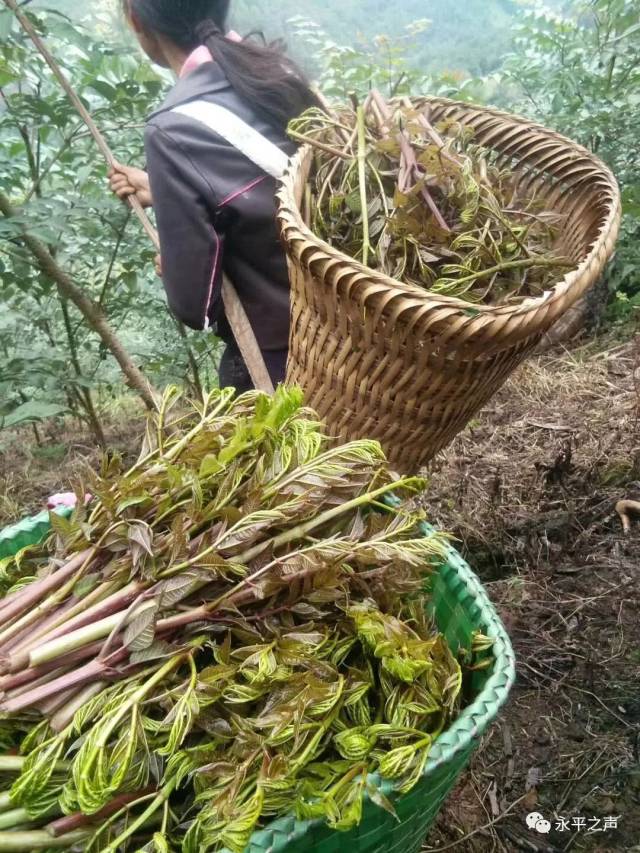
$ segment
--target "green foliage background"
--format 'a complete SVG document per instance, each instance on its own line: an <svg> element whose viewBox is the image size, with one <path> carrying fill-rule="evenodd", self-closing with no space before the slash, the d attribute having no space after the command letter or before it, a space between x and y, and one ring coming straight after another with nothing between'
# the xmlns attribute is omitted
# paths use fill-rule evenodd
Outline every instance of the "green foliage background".
<svg viewBox="0 0 640 853"><path fill-rule="evenodd" d="M499 66L503 55L513 44L513 22L520 17L527 4L519 0L465 0L459 3L448 0L402 0L398 4L382 0L355 0L345 3L334 0L281 0L275 3L270 0L232 0L231 24L241 32L261 31L269 38L284 38L295 55L310 69L317 68L317 59L299 48L290 19L302 16L319 24L332 40L345 42L345 33L349 34L349 43L356 45L364 42L381 33L394 39L403 35L407 24L420 19L429 19L431 24L414 46L410 62L421 71L446 71L479 74L490 72ZM72 0L35 0L32 6L54 8L63 13L90 23L92 18L108 15L115 26L120 7L120 0L91 0L85 4ZM561 8L564 0L548 0L549 8Z"/></svg>
<svg viewBox="0 0 640 853"><path fill-rule="evenodd" d="M511 25L518 10L515 0L467 0L460 2L444 0L402 0L400 5L383 0L362 0L350 3L324 2L313 0L304 3L288 0L275 4L262 0L236 0L235 20L242 30L262 25L267 35L284 36L296 53L296 41L289 20L298 14L316 21L335 41L344 41L344 33L350 33L350 43L357 45L382 32L393 40L403 35L408 22L426 18L432 23L417 40L411 56L411 64L423 71L458 71L474 73L488 73L500 63L501 55L509 49L512 41Z"/></svg>

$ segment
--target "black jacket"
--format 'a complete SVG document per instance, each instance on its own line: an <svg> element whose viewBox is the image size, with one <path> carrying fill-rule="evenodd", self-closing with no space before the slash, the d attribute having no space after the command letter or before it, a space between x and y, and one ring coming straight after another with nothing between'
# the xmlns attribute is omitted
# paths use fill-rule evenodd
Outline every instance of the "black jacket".
<svg viewBox="0 0 640 853"><path fill-rule="evenodd" d="M224 317L220 294L222 269L226 272L237 289L261 348L266 351L287 348L289 325L289 284L284 252L277 233L275 192L276 181L223 139L199 122L171 111L174 106L198 99L210 101L229 109L290 155L296 149L293 143L259 117L236 95L219 66L214 61L202 65L178 81L160 109L150 116L145 133L147 164L161 245L163 280L170 306L178 318L191 328L202 329L212 325L224 340L231 341L232 335Z"/></svg>

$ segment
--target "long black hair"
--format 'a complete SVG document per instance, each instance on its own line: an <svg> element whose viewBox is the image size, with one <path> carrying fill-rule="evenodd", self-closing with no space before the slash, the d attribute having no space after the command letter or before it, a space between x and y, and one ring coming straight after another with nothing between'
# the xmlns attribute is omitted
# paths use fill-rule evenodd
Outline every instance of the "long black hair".
<svg viewBox="0 0 640 853"><path fill-rule="evenodd" d="M250 38L237 42L225 37L225 27L231 0L123 0L124 10L135 16L145 30L165 36L180 48L189 51L200 45L206 45L225 74L230 84L239 96L272 125L284 130L290 121L312 106L317 106L318 102L304 74L292 60L285 56L281 43L261 44Z"/></svg>

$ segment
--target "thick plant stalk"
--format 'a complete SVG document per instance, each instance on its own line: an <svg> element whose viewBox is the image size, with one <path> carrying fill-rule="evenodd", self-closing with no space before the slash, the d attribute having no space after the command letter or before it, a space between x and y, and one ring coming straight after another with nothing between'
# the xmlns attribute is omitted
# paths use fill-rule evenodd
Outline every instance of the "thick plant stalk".
<svg viewBox="0 0 640 853"><path fill-rule="evenodd" d="M107 686L107 682L101 682L99 681L82 688L72 696L70 700L54 714L50 721L50 726L53 731L58 733L64 731L71 723L77 711L81 709L85 704L96 696Z"/></svg>
<svg viewBox="0 0 640 853"><path fill-rule="evenodd" d="M6 692L5 697L6 700L15 699L29 691L37 689L63 675L69 671L69 667L59 667L54 672L40 676L29 683L25 684Z"/></svg>
<svg viewBox="0 0 640 853"><path fill-rule="evenodd" d="M39 831L0 832L0 853L33 853L38 850L61 849L69 849L85 840L88 836L87 831L81 830L56 838L44 829Z"/></svg>
<svg viewBox="0 0 640 853"><path fill-rule="evenodd" d="M77 615L46 633L37 635L33 642L11 654L9 658L10 672L17 672L30 664L35 665L29 656L33 650L44 646L58 639L66 636L87 626L93 626L101 624L104 619L109 617L116 613L121 613L122 609L128 607L140 594L147 587L139 582L134 582L125 588L113 594L84 612Z"/></svg>
<svg viewBox="0 0 640 853"><path fill-rule="evenodd" d="M18 655L24 655L28 661L28 651L34 647L64 634L93 620L102 618L111 612L109 601L118 589L118 581L106 581L88 595L80 600L69 602L69 606L62 607L45 620L41 620L28 638L23 638L16 646L10 645L10 656L12 663Z"/></svg>
<svg viewBox="0 0 640 853"><path fill-rule="evenodd" d="M37 626L28 625L23 628L20 633L15 636L9 641L3 644L3 654L14 656L26 647L33 645L34 641L39 637L56 628L58 624L74 612L78 604L78 599L72 598L59 607L52 613L38 620Z"/></svg>
<svg viewBox="0 0 640 853"><path fill-rule="evenodd" d="M13 699L6 699L0 702L0 710L5 713L16 713L30 707L37 705L62 691L76 687L80 687L117 676L115 665L125 660L128 655L128 650L124 648L119 648L104 660L96 659L74 671L58 677L47 683L32 689Z"/></svg>
<svg viewBox="0 0 640 853"><path fill-rule="evenodd" d="M30 823L31 819L27 810L22 808L17 808L7 812L0 813L0 832L17 827L21 825Z"/></svg>
<svg viewBox="0 0 640 853"><path fill-rule="evenodd" d="M361 210L363 229L362 262L367 267L371 249L369 237L369 223L368 204L366 184L366 161L367 157L366 144L366 136L365 113L362 107L358 105L357 112L358 146L357 156L359 177Z"/></svg>
<svg viewBox="0 0 640 853"><path fill-rule="evenodd" d="M79 813L69 815L49 823L45 829L55 838L67 835L84 827L97 824L114 815L126 806L133 804L155 792L155 787L150 786L140 791L119 796L97 813L90 815Z"/></svg>
<svg viewBox="0 0 640 853"><path fill-rule="evenodd" d="M99 653L102 647L102 640L80 648L79 649L38 667L29 667L27 661L24 668L12 674L0 678L0 690L6 692L27 683L32 683L42 676L62 669L68 665L80 662Z"/></svg>
<svg viewBox="0 0 640 853"><path fill-rule="evenodd" d="M39 704L37 708L43 716L50 718L73 698L78 692L77 688L70 688L69 690L60 692Z"/></svg>
<svg viewBox="0 0 640 853"><path fill-rule="evenodd" d="M34 604L38 604L49 593L58 589L72 577L82 566L85 561L92 553L92 549L88 549L71 558L63 567L54 571L44 579L31 584L20 592L14 598L7 601L0 609L0 622L5 625L13 619L31 608ZM0 642L3 638L0 634Z"/></svg>
<svg viewBox="0 0 640 853"><path fill-rule="evenodd" d="M42 617L47 618L51 612L60 606L68 595L71 594L76 583L83 573L84 563L65 581L62 587L54 592L40 604L27 612L6 631L2 636L5 640L14 637L23 633L25 627L37 624Z"/></svg>
<svg viewBox="0 0 640 853"><path fill-rule="evenodd" d="M108 637L114 629L125 626L135 618L136 614L135 610L127 616L127 610L116 613L97 622L94 622L68 634L60 637L35 648L29 653L29 662L32 667L40 666L54 661L60 657L74 652L94 642Z"/></svg>
<svg viewBox="0 0 640 853"><path fill-rule="evenodd" d="M27 758L22 756L0 755L0 773L21 773L26 763ZM55 770L62 772L69 771L70 765L68 762L61 761L55 763Z"/></svg>

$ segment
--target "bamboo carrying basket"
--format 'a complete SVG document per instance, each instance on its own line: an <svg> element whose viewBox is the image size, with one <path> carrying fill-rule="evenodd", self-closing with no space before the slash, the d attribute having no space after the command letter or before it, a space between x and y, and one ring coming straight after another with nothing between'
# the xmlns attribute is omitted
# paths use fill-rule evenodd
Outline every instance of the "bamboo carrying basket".
<svg viewBox="0 0 640 853"><path fill-rule="evenodd" d="M546 201L547 207L563 216L559 247L577 266L543 296L505 307L475 305L453 298L437 296L373 271L315 237L302 219L300 207L314 152L304 146L292 160L279 195L279 222L288 257L292 292L292 320L287 382L303 386L308 403L326 422L329 432L344 441L364 437L379 439L392 463L403 472L415 471L449 443L534 348L553 324L598 280L612 254L620 223L620 193L613 174L599 159L569 139L518 116L439 98L415 100L415 104L430 108L433 124L448 119L474 128L476 142L494 151L502 165L509 165L524 183Z"/></svg>
<svg viewBox="0 0 640 853"><path fill-rule="evenodd" d="M448 548L446 558L430 579L431 613L453 652L470 647L473 633L478 630L494 639L491 667L474 672L467 697L468 705L450 727L434 742L419 783L409 794L399 797L390 783L373 774L369 779L371 787L380 790L394 802L397 818L376 805L367 796L360 825L346 833L334 831L321 821L299 821L292 815L280 818L253 834L245 853L341 853L344 849L356 853L418 853L441 807L477 748L483 735L506 701L515 678L515 658L507 633L484 589L468 565L453 548ZM51 530L47 512L0 532L0 557L16 553L23 548L41 541ZM59 513L69 516L71 510L63 509Z"/></svg>

